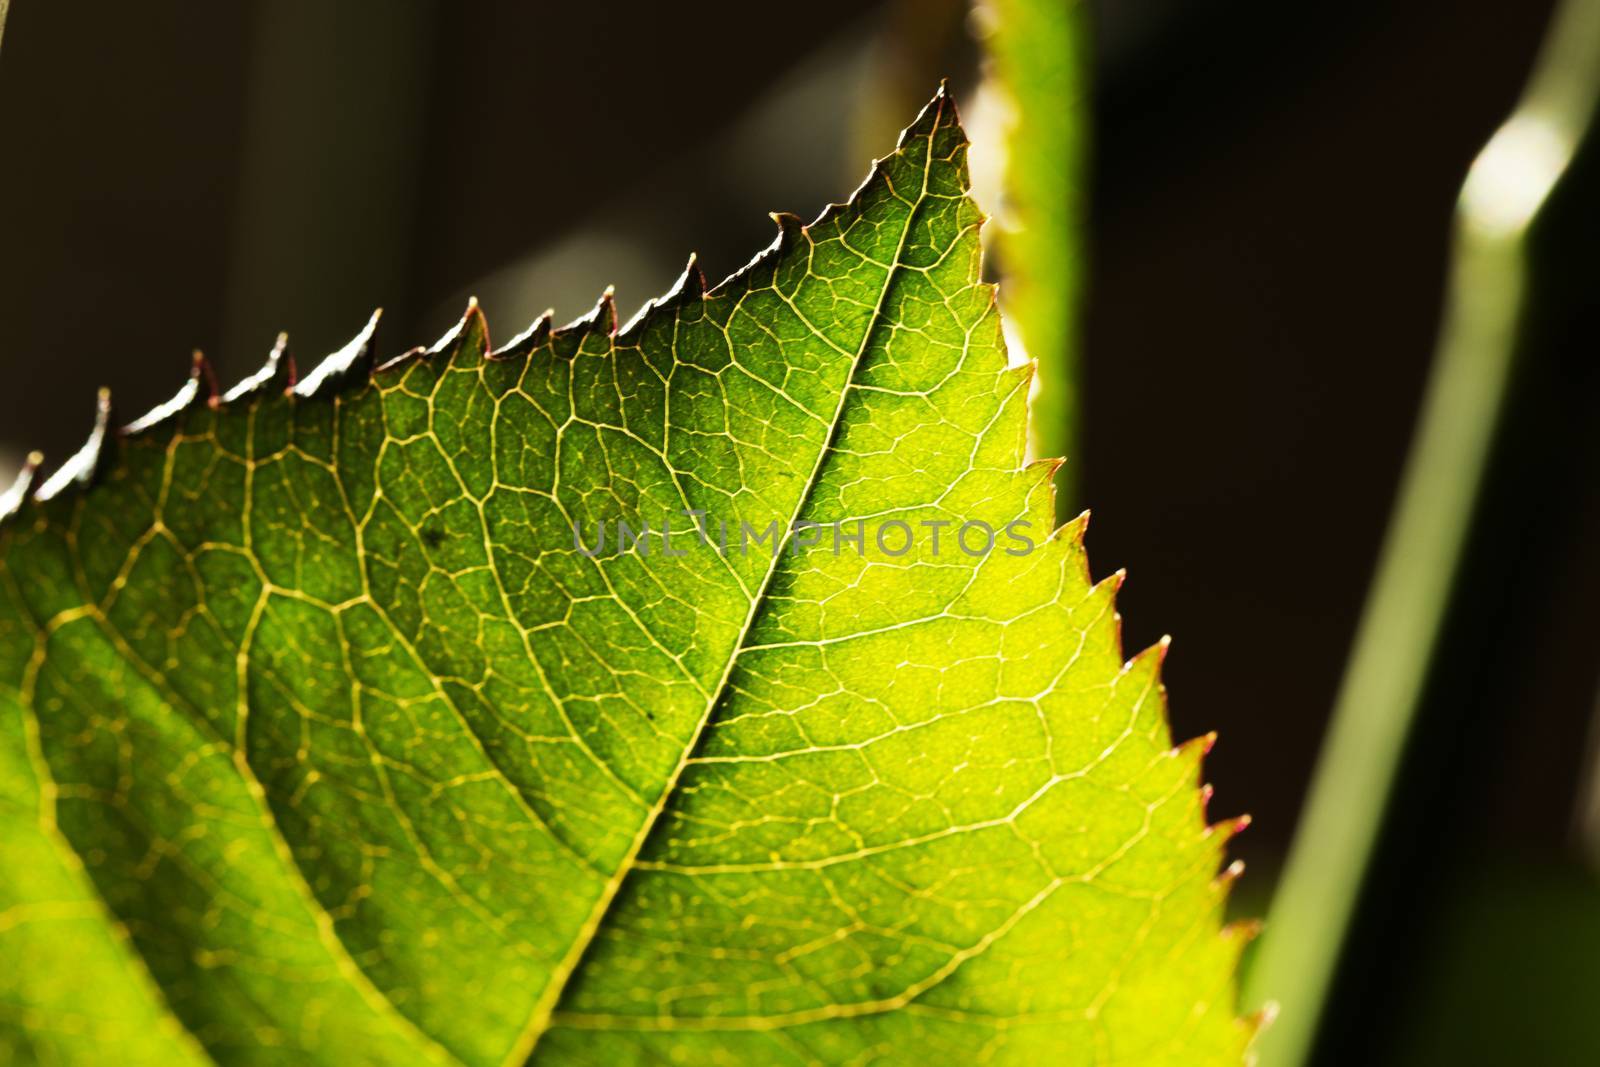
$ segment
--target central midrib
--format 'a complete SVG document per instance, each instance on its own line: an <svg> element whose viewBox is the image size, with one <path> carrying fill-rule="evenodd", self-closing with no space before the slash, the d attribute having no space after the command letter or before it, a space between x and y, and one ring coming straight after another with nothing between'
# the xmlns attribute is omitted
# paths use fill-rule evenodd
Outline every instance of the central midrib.
<svg viewBox="0 0 1600 1067"><path fill-rule="evenodd" d="M703 713L660 794L611 879L607 882L596 904L565 957L554 970L521 1035L504 1060L504 1067L517 1067L531 1062L539 1041L550 1028L554 1011L587 953L651 833L677 791L679 781L711 721L773 580L779 572L783 549L794 535L793 525L804 512L834 446L860 367L882 320L885 304L903 264L905 245L928 194L928 177L932 164L935 138L946 102L941 93L930 127L919 192L911 204L878 298L859 345L816 460L792 512L782 542L775 545L772 559L735 639L717 684L711 689Z"/></svg>

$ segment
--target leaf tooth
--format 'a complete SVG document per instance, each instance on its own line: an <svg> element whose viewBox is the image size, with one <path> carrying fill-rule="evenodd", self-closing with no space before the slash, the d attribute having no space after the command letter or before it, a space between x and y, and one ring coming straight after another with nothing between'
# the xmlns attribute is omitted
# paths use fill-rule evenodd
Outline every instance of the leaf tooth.
<svg viewBox="0 0 1600 1067"><path fill-rule="evenodd" d="M199 383L197 389L194 403L198 404L202 402L209 406L215 406L219 396L219 387L215 371L209 360L201 350L195 349L192 354L191 379Z"/></svg>
<svg viewBox="0 0 1600 1067"><path fill-rule="evenodd" d="M1242 918L1223 923L1217 933L1221 948L1225 970L1235 981L1239 971L1241 959L1247 947L1261 935L1265 924L1258 918ZM1235 1016L1234 1024L1243 1028L1247 1044L1252 1041L1263 1027L1270 1024L1277 1011L1277 1003L1269 1001L1255 1012L1241 1016ZM1253 1054L1247 1051L1243 1063L1248 1067L1256 1063Z"/></svg>
<svg viewBox="0 0 1600 1067"><path fill-rule="evenodd" d="M267 393L285 393L294 387L296 380L296 369L292 354L288 349L288 334L280 331L260 370L243 379L221 396L221 403L228 403L258 392Z"/></svg>
<svg viewBox="0 0 1600 1067"><path fill-rule="evenodd" d="M1242 918L1224 923L1217 933L1228 959L1230 973L1237 973L1239 960L1247 946L1259 937L1266 925L1258 918ZM1260 1020L1247 1016L1240 1021L1253 1031L1271 1020ZM1269 1005L1254 1014L1259 1015L1269 1008L1275 1013L1275 1005Z"/></svg>
<svg viewBox="0 0 1600 1067"><path fill-rule="evenodd" d="M1170 644L1170 637L1163 637L1155 643L1139 651L1125 662L1114 684L1119 686L1131 684L1137 687L1149 687L1154 689L1158 700L1165 700L1166 689L1161 679L1161 672Z"/></svg>
<svg viewBox="0 0 1600 1067"><path fill-rule="evenodd" d="M1172 756L1194 760L1197 769L1202 760L1209 754L1214 747L1218 737L1217 731L1211 731L1205 734L1194 737L1178 744L1171 750Z"/></svg>
<svg viewBox="0 0 1600 1067"><path fill-rule="evenodd" d="M698 262L697 253L690 253L685 268L668 292L650 303L662 308L678 306L696 301L703 298L707 288L705 276Z"/></svg>
<svg viewBox="0 0 1600 1067"><path fill-rule="evenodd" d="M270 383L276 390L281 380L281 392L288 393L298 381L298 370L293 353L289 346L287 333L280 331L268 358L274 371Z"/></svg>
<svg viewBox="0 0 1600 1067"><path fill-rule="evenodd" d="M1086 509L1073 519L1055 528L1049 540L1062 542L1065 548L1063 568L1070 568L1076 572L1074 579L1086 586L1092 586L1094 582L1084 542L1091 515L1090 510ZM1053 483L1041 482L1036 489L1052 501L1045 522L1052 521L1054 514L1053 496L1054 492ZM1120 620L1118 626L1118 647L1120 656Z"/></svg>
<svg viewBox="0 0 1600 1067"><path fill-rule="evenodd" d="M386 361L374 370L373 374L387 374L399 370L418 358L450 354L460 346L462 338L469 335L475 327L482 334L487 350L488 330L487 322L476 297L470 295L461 318L431 345L413 347Z"/></svg>
<svg viewBox="0 0 1600 1067"><path fill-rule="evenodd" d="M1210 733L1206 733L1175 745L1167 753L1176 760L1181 760L1189 764L1192 769L1203 806L1211 797L1210 792L1205 792L1211 787L1200 782L1200 771L1207 755L1216 744L1216 733L1214 729Z"/></svg>
<svg viewBox="0 0 1600 1067"><path fill-rule="evenodd" d="M1246 863L1240 859L1235 859L1224 867L1212 881L1213 887L1224 893L1228 892L1232 886L1245 873Z"/></svg>
<svg viewBox="0 0 1600 1067"><path fill-rule="evenodd" d="M84 469L82 479L85 484L92 484L104 474L112 463L116 449L112 433L114 411L111 389L102 386L97 392L95 424L85 445L88 450L88 460Z"/></svg>
<svg viewBox="0 0 1600 1067"><path fill-rule="evenodd" d="M171 399L156 406L138 419L123 428L122 434L136 434L144 432L195 407L214 404L216 395L215 378L202 352L195 350L192 355L190 376Z"/></svg>
<svg viewBox="0 0 1600 1067"><path fill-rule="evenodd" d="M467 305L460 319L432 345L422 351L428 355L437 355L447 353L454 349L473 327L477 326L487 338L488 325L476 296L469 296Z"/></svg>
<svg viewBox="0 0 1600 1067"><path fill-rule="evenodd" d="M1224 845L1250 826L1253 822L1251 815L1245 814L1237 817L1220 821L1207 826L1204 832L1207 837L1216 839L1219 845ZM1202 788L1202 802L1210 800L1211 788L1209 784Z"/></svg>
<svg viewBox="0 0 1600 1067"><path fill-rule="evenodd" d="M1130 659L1126 669L1149 660L1153 660L1152 669L1158 676L1171 647L1172 639L1171 634L1165 634L1152 644L1141 650Z"/></svg>
<svg viewBox="0 0 1600 1067"><path fill-rule="evenodd" d="M698 256L697 252L691 252L686 265L683 276L684 288L686 293L692 291L697 298L703 296L707 288L705 274L698 261Z"/></svg>
<svg viewBox="0 0 1600 1067"><path fill-rule="evenodd" d="M1085 509L1076 516L1056 528L1053 532L1052 537L1066 542L1070 545L1081 550L1091 517L1091 510ZM1035 462L1041 464L1056 463L1058 467L1065 459L1058 460L1040 460Z"/></svg>
<svg viewBox="0 0 1600 1067"><path fill-rule="evenodd" d="M627 339L642 330L656 312L678 309L700 301L706 292L706 282L695 253L691 253L685 269L667 292L646 302L632 318L615 333L619 340Z"/></svg>
<svg viewBox="0 0 1600 1067"><path fill-rule="evenodd" d="M95 422L90 434L79 450L56 470L36 494L36 500L43 501L51 499L71 485L89 486L95 483L106 471L114 458L115 449L110 430L113 409L110 389L102 386L97 393Z"/></svg>
<svg viewBox="0 0 1600 1067"><path fill-rule="evenodd" d="M1000 373L1000 377L1003 382L1008 378L1017 379L1016 386L1025 387L1031 387L1038 373L1038 360L1030 358L1024 362L1013 365L1007 365ZM994 299L992 291L990 299Z"/></svg>
<svg viewBox="0 0 1600 1067"><path fill-rule="evenodd" d="M412 362L435 351L432 347L415 346L381 363L372 372L374 376L387 375L400 370ZM437 344L441 343L453 333L456 328L454 327Z"/></svg>
<svg viewBox="0 0 1600 1067"><path fill-rule="evenodd" d="M12 484L4 494L0 494L0 523L7 521L19 511L29 496L44 458L42 453L37 450L30 452Z"/></svg>
<svg viewBox="0 0 1600 1067"><path fill-rule="evenodd" d="M526 357L548 340L551 334L554 314L553 309L546 309L524 330L513 338L502 348L491 353L492 358L508 359L517 356Z"/></svg>
<svg viewBox="0 0 1600 1067"><path fill-rule="evenodd" d="M1028 460L1021 469L1034 477L1031 488L1036 489L1052 482L1056 474L1067 461L1066 457L1045 457ZM1069 524L1062 524L1054 529L1053 534L1059 537ZM1054 509L1051 504L1052 520Z"/></svg>
<svg viewBox="0 0 1600 1067"><path fill-rule="evenodd" d="M617 319L614 295L614 286L608 285L589 312L556 329L551 331L552 336L601 330L608 336L614 337L617 332Z"/></svg>
<svg viewBox="0 0 1600 1067"><path fill-rule="evenodd" d="M1090 597L1104 597L1110 610L1112 633L1112 647L1117 658L1125 662L1123 636L1123 619L1119 610L1115 610L1116 598L1127 578L1126 568L1120 568L1090 587ZM1084 568L1087 573L1087 559L1084 555Z"/></svg>
<svg viewBox="0 0 1600 1067"><path fill-rule="evenodd" d="M781 251L792 247L803 235L806 228L804 221L792 212L769 212L769 217L777 225L779 233L774 246Z"/></svg>
<svg viewBox="0 0 1600 1067"><path fill-rule="evenodd" d="M1263 1030L1272 1024L1279 1012L1278 1001L1269 1000L1253 1012L1247 1014L1240 1019L1241 1024L1246 1027L1252 1040ZM1247 1067L1254 1067L1257 1061L1256 1054L1252 1051L1247 1053L1246 1062ZM1260 932L1258 923L1258 930L1247 938L1240 938L1239 951ZM1224 927L1224 933L1231 927L1242 923L1234 923ZM1237 960L1235 960L1235 970L1237 970Z"/></svg>
<svg viewBox="0 0 1600 1067"><path fill-rule="evenodd" d="M1113 682L1117 686L1132 685L1139 687L1151 686L1161 688L1164 693L1160 678L1160 672L1166 653L1167 643L1164 639L1141 650L1125 661Z"/></svg>
<svg viewBox="0 0 1600 1067"><path fill-rule="evenodd" d="M1128 575L1127 569L1123 567L1116 570L1097 583L1096 586L1109 586L1112 596L1118 593L1126 582Z"/></svg>
<svg viewBox="0 0 1600 1067"><path fill-rule="evenodd" d="M346 345L326 357L301 380L294 385L291 391L296 397L309 398L327 395L339 389L347 382L366 380L371 374L374 363L372 341L382 314L382 308L374 310L366 325Z"/></svg>
<svg viewBox="0 0 1600 1067"><path fill-rule="evenodd" d="M785 238L783 226L780 221L779 233L770 244L758 252L740 268L717 283L710 291L714 293L734 285L763 267L772 259L783 251ZM775 221L780 217L776 214L772 214Z"/></svg>
<svg viewBox="0 0 1600 1067"><path fill-rule="evenodd" d="M1238 919L1223 924L1217 934L1223 947L1225 967L1230 975L1237 977L1243 952L1263 932L1264 924L1260 919ZM1273 1022L1278 1012L1278 1002L1269 1000L1255 1011L1235 1017L1233 1024L1243 1029L1246 1046L1242 1062L1245 1067L1255 1067L1257 1060L1255 1050L1250 1047L1262 1030Z"/></svg>

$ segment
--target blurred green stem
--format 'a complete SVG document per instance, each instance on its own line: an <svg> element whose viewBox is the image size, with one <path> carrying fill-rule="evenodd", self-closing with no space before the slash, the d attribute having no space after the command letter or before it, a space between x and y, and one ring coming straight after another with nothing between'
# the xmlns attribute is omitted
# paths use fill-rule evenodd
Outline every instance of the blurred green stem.
<svg viewBox="0 0 1600 1067"><path fill-rule="evenodd" d="M1307 1060L1378 831L1459 568L1474 507L1503 406L1524 295L1528 231L1572 157L1593 113L1600 86L1600 0L1563 0L1552 19L1537 65L1518 108L1477 156L1457 205L1454 265L1438 353L1391 523L1323 752L1246 993L1248 1005L1277 1001L1279 1018L1259 1039L1263 1067L1293 1067Z"/></svg>
<svg viewBox="0 0 1600 1067"><path fill-rule="evenodd" d="M9 8L10 0L0 0L0 43L3 43L6 20Z"/></svg>
<svg viewBox="0 0 1600 1067"><path fill-rule="evenodd" d="M1027 356L1038 362L1039 385L1032 413L1035 452L1042 457L1069 456L1058 476L1058 514L1064 517L1076 511L1074 488L1080 465L1078 332L1082 266L1084 164L1088 125L1086 9L1081 0L981 0L976 10L988 58L988 84L1007 113L1001 198L996 221L1002 275L1001 297L1005 318Z"/></svg>

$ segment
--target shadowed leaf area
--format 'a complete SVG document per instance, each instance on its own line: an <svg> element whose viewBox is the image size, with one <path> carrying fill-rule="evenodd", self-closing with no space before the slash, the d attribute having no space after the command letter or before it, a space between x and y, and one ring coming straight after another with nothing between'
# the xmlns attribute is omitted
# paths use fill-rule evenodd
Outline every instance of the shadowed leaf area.
<svg viewBox="0 0 1600 1067"><path fill-rule="evenodd" d="M17 1063L252 1064L1239 1062L1251 1027L1235 1017L1233 966L1245 932L1221 927L1223 828L1205 829L1197 743L1171 747L1155 648L1124 664L1113 597L1121 578L1090 581L1079 520L1053 533L1050 463L1024 465L1027 369L1007 369L991 287L979 282L978 209L966 195L965 136L941 93L849 201L804 226L785 216L773 247L708 293L692 265L672 292L619 332L608 296L588 318L554 331L546 321L495 353L476 307L440 344L371 369L367 334L295 384L286 358L214 401L197 378L171 405L89 447L37 492L21 486L0 538L0 1050ZM970 521L1031 531L1035 548L968 553L951 539ZM776 523L790 536L722 551L719 532ZM654 532L626 551L594 541L618 521Z"/></svg>

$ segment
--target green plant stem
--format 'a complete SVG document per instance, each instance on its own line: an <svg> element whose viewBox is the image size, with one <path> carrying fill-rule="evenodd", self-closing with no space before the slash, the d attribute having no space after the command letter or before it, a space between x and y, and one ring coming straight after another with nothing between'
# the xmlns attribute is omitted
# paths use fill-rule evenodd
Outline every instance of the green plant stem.
<svg viewBox="0 0 1600 1067"><path fill-rule="evenodd" d="M9 9L10 0L0 0L0 43L3 43L3 39L7 16Z"/></svg>
<svg viewBox="0 0 1600 1067"><path fill-rule="evenodd" d="M1078 332L1082 266L1083 173L1088 124L1085 7L1079 0L983 0L976 11L985 25L988 79L1010 112L1004 155L1003 195L997 222L1002 275L1001 298L1006 318L1026 354L1038 363L1039 384L1033 410L1033 433L1037 455L1069 457L1057 476L1059 516L1076 512L1073 487L1080 467Z"/></svg>
<svg viewBox="0 0 1600 1067"><path fill-rule="evenodd" d="M1278 1019L1259 1040L1264 1067L1291 1067L1307 1059L1435 648L1452 586L1457 582L1470 520L1501 415L1526 286L1525 265L1529 230L1568 165L1592 115L1600 85L1600 0L1564 0L1556 12L1534 73L1518 108L1475 160L1457 205L1454 269L1438 353L1390 527L1310 795L1246 992L1246 1004L1278 1003Z"/></svg>

